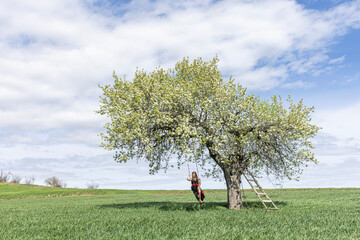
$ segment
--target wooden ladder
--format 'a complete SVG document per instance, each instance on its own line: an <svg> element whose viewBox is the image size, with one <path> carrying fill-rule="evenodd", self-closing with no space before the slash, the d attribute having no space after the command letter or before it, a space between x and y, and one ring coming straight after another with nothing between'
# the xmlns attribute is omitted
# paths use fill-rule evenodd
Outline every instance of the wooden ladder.
<svg viewBox="0 0 360 240"><path fill-rule="evenodd" d="M260 185L251 173L247 172L244 172L243 174L245 178L248 182L251 187L258 197L259 199L267 210L277 210L280 209L276 207L276 206L270 198L264 191ZM270 203L272 206L268 207L266 204L266 203ZM266 198L267 199L263 199L262 196L265 196Z"/></svg>

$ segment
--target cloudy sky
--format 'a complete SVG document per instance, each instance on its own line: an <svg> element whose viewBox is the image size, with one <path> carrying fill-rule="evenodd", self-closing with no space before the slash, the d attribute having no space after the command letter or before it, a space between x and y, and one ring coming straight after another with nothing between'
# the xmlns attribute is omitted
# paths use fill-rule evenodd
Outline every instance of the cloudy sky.
<svg viewBox="0 0 360 240"><path fill-rule="evenodd" d="M270 0L176 1L137 0L129 1L63 0L0 0L0 169L25 177L35 176L35 184L44 184L45 177L58 176L71 187L85 187L87 183L96 182L103 188L144 189L188 189L188 183L183 180L187 173L186 167L148 176L148 167L143 163L130 162L126 164L114 163L111 153L99 148L99 135L106 120L93 112L99 107L99 85L111 83L113 70L131 80L137 66L148 71L160 65L166 68L171 67L183 57L212 59L217 53L221 61L220 68L225 77L231 75L252 92L265 98L278 93L285 97L289 94L296 100L303 98L306 104L316 108L312 121L323 128L314 141L317 148L315 152L320 164L306 168L299 182L285 182L282 187L360 187L360 0L349 1L335 0ZM224 183L204 178L204 188L225 188ZM275 188L269 179L265 178L260 180L264 187Z"/></svg>

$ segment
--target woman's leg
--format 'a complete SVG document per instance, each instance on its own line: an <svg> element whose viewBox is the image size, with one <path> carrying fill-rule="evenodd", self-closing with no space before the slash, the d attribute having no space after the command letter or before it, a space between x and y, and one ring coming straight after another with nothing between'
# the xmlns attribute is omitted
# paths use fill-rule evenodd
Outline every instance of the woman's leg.
<svg viewBox="0 0 360 240"><path fill-rule="evenodd" d="M191 191L192 189L193 193L197 200L199 200L199 198L202 197L198 195L198 191L197 188L198 187L192 186Z"/></svg>
<svg viewBox="0 0 360 240"><path fill-rule="evenodd" d="M198 190L198 193L199 199L198 199L200 203L204 203L203 202L201 198L202 194L201 196L201 190L199 186L197 190Z"/></svg>
<svg viewBox="0 0 360 240"><path fill-rule="evenodd" d="M204 200L205 196L203 191L201 189L201 193L200 197L202 201Z"/></svg>
<svg viewBox="0 0 360 240"><path fill-rule="evenodd" d="M199 201L199 200L201 196L198 195L198 191L196 190L194 191L193 192L193 193L196 199Z"/></svg>

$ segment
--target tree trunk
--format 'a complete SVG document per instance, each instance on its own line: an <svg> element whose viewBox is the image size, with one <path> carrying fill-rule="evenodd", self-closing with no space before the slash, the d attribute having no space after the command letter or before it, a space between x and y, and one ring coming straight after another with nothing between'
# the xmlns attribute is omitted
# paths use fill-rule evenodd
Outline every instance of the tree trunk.
<svg viewBox="0 0 360 240"><path fill-rule="evenodd" d="M239 154L234 159L234 161L226 163L222 163L222 158L217 152L213 150L213 142L208 140L206 143L210 155L223 171L226 182L227 188L227 192L228 208L238 210L242 208L243 206L241 195L241 176L246 166L243 160ZM241 153L241 144L238 144L239 147L238 152Z"/></svg>
<svg viewBox="0 0 360 240"><path fill-rule="evenodd" d="M243 205L241 193L241 179L242 171L238 168L234 166L227 166L227 167L224 171L224 175L226 182L227 188L227 192L228 208L238 210L243 207Z"/></svg>

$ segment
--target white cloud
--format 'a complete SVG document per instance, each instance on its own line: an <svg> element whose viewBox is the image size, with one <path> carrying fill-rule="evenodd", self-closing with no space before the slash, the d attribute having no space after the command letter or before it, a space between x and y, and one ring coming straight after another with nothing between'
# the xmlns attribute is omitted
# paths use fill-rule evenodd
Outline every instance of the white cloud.
<svg viewBox="0 0 360 240"><path fill-rule="evenodd" d="M284 181L283 188L325 188L334 187L339 188L360 187L360 182L355 180L358 179L360 168L360 161L358 160L349 158L343 161L339 161L335 164L318 163L320 165L314 165L304 169L303 173L300 178L300 181ZM273 188L274 186L271 182L267 181L267 178L263 178L261 181L266 188Z"/></svg>
<svg viewBox="0 0 360 240"><path fill-rule="evenodd" d="M360 101L346 107L335 109L330 109L317 110L313 116L313 120L316 125L322 127L322 129L314 141L316 147L315 154L320 163L324 164L330 167L333 167L347 161L360 161L360 128L358 127L360 120Z"/></svg>
<svg viewBox="0 0 360 240"><path fill-rule="evenodd" d="M127 5L122 5L126 13L122 16L112 16L107 9L92 13L91 1L84 2L80 1L33 1L1 1L0 15L6 25L0 32L0 49L2 53L0 60L0 104L7 110L2 112L2 122L7 121L13 124L20 120L19 125L33 127L34 124L21 124L24 119L44 119L36 125L52 127L57 124L62 125L65 121L59 116L65 116L74 111L78 112L76 102L86 99L95 109L97 104L97 84L109 81L112 70L117 69L119 74L126 74L131 77L137 66L149 70L160 64L170 67L183 56L212 58L217 52L221 59L221 67L224 72L229 73L252 89L270 89L283 84L287 87L300 85L297 83L285 82L290 70L298 73L317 72L322 64L339 62L341 58L330 59L326 54L327 47L334 41L334 37L345 33L350 27L358 27L360 19L360 1L349 2L326 12L310 11L293 1L222 1L215 3L208 1L176 1L170 4L163 2L134 1ZM30 115L29 103L35 105L33 111L36 117ZM57 123L49 124L49 119L58 119ZM50 103L55 109L46 109ZM87 115L91 116L93 112L88 110ZM158 17L161 13L166 17Z"/></svg>
<svg viewBox="0 0 360 240"><path fill-rule="evenodd" d="M333 59L332 58L329 62L329 64L337 64L343 62L345 58L345 56L343 56Z"/></svg>
<svg viewBox="0 0 360 240"><path fill-rule="evenodd" d="M360 78L360 72L359 72L355 73L355 74L351 76L347 76L345 77L346 83L350 83L356 81L358 81Z"/></svg>
<svg viewBox="0 0 360 240"><path fill-rule="evenodd" d="M317 83L311 82L307 82L300 80L296 81L283 84L282 87L285 88L291 89L302 88L306 89L311 88L317 85L315 84Z"/></svg>
<svg viewBox="0 0 360 240"><path fill-rule="evenodd" d="M358 127L360 122L360 102L356 102L348 106L336 109L320 109L315 112L313 118L315 123L322 127L322 131L326 133L336 137L340 143L344 143L352 138L356 142L360 143L360 128Z"/></svg>
<svg viewBox="0 0 360 240"><path fill-rule="evenodd" d="M91 148L78 145L65 145L49 147L48 148L42 147L31 149L23 145L9 148L5 151L11 152L13 157L5 161L0 159L1 169L11 172L22 177L35 177L35 184L44 185L44 181L47 177L56 176L68 184L68 187L78 187L83 188L91 181L99 184L101 188L130 189L189 189L189 183L186 179L187 175L187 170L185 165L180 169L169 169L166 174L161 170L156 176L148 174L149 170L146 162L141 162L137 163L133 161L126 163L119 164L114 161L111 154L104 154ZM225 183L216 181L212 179L204 179L204 188L224 188ZM17 154L21 150L23 155ZM191 169L195 169L192 163Z"/></svg>

